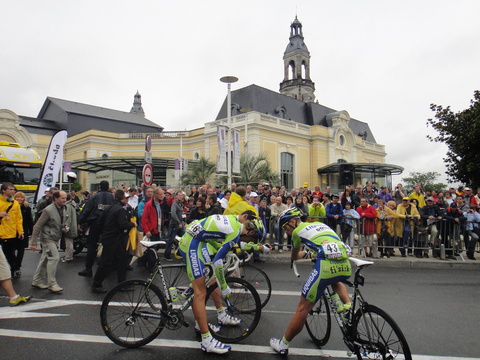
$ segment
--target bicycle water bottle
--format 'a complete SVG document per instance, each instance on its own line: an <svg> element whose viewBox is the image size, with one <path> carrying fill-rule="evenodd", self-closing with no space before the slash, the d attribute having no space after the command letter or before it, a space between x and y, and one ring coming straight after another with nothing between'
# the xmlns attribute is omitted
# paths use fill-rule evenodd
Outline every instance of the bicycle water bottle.
<svg viewBox="0 0 480 360"><path fill-rule="evenodd" d="M340 313L344 311L344 308L343 303L339 297L340 296L336 293L335 292L332 296L331 294L331 299L333 307L336 309L337 313Z"/></svg>
<svg viewBox="0 0 480 360"><path fill-rule="evenodd" d="M177 288L175 287L170 287L169 290L170 295L172 303L173 302L179 301L178 300L178 295Z"/></svg>
<svg viewBox="0 0 480 360"><path fill-rule="evenodd" d="M189 286L182 292L181 296L185 299L187 299L193 292L193 288L190 286Z"/></svg>

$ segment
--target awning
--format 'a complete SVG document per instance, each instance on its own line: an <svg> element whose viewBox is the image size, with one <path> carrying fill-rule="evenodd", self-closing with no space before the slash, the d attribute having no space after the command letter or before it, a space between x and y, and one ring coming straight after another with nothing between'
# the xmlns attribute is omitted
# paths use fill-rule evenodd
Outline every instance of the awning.
<svg viewBox="0 0 480 360"><path fill-rule="evenodd" d="M347 164L353 166L353 172L358 173L358 172L375 174L377 176L395 175L399 175L403 173L404 168L396 165L388 164L364 163L334 163L321 168L317 169L318 174L320 175L324 174L339 173L339 169L340 165Z"/></svg>
<svg viewBox="0 0 480 360"><path fill-rule="evenodd" d="M145 159L142 157L105 157L99 158L72 161L72 170L94 173L105 170L114 170L137 175L142 172L142 170L145 164ZM152 158L153 163L154 173L155 173L157 169L163 169L163 171L168 168L174 168L174 160L170 159Z"/></svg>

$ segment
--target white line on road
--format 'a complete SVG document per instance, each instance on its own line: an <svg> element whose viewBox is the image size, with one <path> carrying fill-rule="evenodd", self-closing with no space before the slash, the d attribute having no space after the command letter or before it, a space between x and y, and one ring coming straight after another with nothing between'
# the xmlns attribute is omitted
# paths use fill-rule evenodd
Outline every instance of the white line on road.
<svg viewBox="0 0 480 360"><path fill-rule="evenodd" d="M51 340L112 344L114 346L107 337L103 336L76 334L54 333L4 329L0 329L0 336L28 338L36 339ZM297 348L289 348L289 355L314 356L318 356L342 358L352 358L346 355L346 351ZM146 346L199 349L199 342L195 341L177 340L167 339L169 340L156 339ZM266 354L275 352L268 346L245 345L239 344L231 344L233 351L253 353L261 353ZM412 359L419 360L434 360L438 359L447 360L479 360L479 358L455 357L432 356L426 355L414 355Z"/></svg>

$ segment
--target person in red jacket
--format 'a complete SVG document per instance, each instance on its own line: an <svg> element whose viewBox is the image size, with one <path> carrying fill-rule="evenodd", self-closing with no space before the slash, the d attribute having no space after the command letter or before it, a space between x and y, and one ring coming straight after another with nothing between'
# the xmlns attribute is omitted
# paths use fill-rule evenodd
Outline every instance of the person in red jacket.
<svg viewBox="0 0 480 360"><path fill-rule="evenodd" d="M142 228L145 235L152 241L159 241L162 229L162 203L164 200L165 195L163 189L157 186L154 190L152 199L146 203L142 216L141 221Z"/></svg>
<svg viewBox="0 0 480 360"><path fill-rule="evenodd" d="M375 220L377 216L375 208L369 204L366 198L362 198L360 201L360 206L356 210L360 216L360 232L359 230L360 237L359 250L358 254L360 255L364 249L365 251L366 257L372 257L372 247L374 240L374 236L376 228L375 224Z"/></svg>

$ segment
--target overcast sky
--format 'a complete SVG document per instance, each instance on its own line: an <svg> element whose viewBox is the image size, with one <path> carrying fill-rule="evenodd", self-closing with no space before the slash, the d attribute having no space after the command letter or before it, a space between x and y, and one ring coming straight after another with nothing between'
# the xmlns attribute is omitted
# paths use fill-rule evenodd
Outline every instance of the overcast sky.
<svg viewBox="0 0 480 360"><path fill-rule="evenodd" d="M302 23L305 42L311 54L311 78L315 83L318 103L337 110L345 110L355 119L368 122L377 142L386 146L387 163L403 166L405 171L396 181L414 171L436 171L443 174L446 147L426 140L426 134L433 133L425 121L433 115L428 106L432 103L450 106L455 112L468 108L474 91L479 89L480 69L479 22L480 0L418 0L389 1L381 0L304 1L264 0L222 1L198 0L158 1L88 0L81 1L37 0L10 1L1 0L0 45L0 106L25 116L37 116L47 96L130 112L136 89L141 93L146 117L170 131L198 128L215 119L226 94L226 85L218 80L226 74L239 77L232 90L255 84L278 92L283 76L283 55L289 40L290 25L296 14Z"/></svg>

